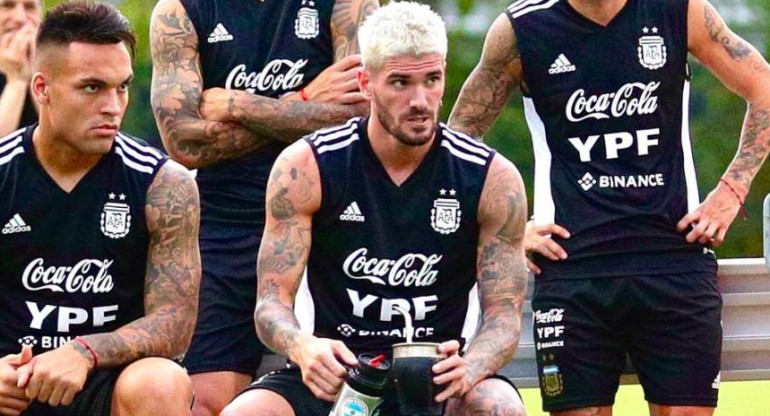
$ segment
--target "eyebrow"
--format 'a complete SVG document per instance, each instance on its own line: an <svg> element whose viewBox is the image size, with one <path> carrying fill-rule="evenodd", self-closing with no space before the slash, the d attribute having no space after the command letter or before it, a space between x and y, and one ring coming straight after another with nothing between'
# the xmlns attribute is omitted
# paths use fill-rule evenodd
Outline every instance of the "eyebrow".
<svg viewBox="0 0 770 416"><path fill-rule="evenodd" d="M108 83L103 80L99 78L91 77L87 77L80 80L78 81L82 84L93 84L101 86L107 85ZM133 73L132 75L127 78L122 82L120 84L130 83L134 80L135 76Z"/></svg>

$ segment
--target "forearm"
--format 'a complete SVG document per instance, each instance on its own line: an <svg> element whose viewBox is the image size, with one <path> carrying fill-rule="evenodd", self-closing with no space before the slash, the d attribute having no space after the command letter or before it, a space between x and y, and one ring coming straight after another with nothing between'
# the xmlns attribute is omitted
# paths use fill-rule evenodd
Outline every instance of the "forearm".
<svg viewBox="0 0 770 416"><path fill-rule="evenodd" d="M369 106L367 102L356 105L346 105L330 103L296 101L291 99L281 100L250 94L239 94L232 108L232 113L234 120L256 134L271 137L283 142L291 143L306 135L319 129L343 123L354 116L364 116L368 114Z"/></svg>
<svg viewBox="0 0 770 416"><path fill-rule="evenodd" d="M22 82L8 82L0 95L0 126L0 137L7 135L19 128L22 113L27 94L27 84Z"/></svg>
<svg viewBox="0 0 770 416"><path fill-rule="evenodd" d="M725 178L731 180L731 185L741 188L738 192L743 192L744 197L748 193L754 177L761 167L770 152L770 97L766 101L759 103L750 103L744 121L738 150L735 157L725 173Z"/></svg>
<svg viewBox="0 0 770 416"><path fill-rule="evenodd" d="M474 385L483 380L498 373L503 367L513 359L519 342L521 327L521 315L514 306L512 299L509 306L501 306L499 313L491 315L486 314L482 319L482 323L476 335L469 345L464 357L468 366L469 381Z"/></svg>
<svg viewBox="0 0 770 416"><path fill-rule="evenodd" d="M280 355L291 358L293 350L297 343L296 340L301 337L300 326L291 308L287 307L276 299L267 299L258 302L255 314L256 331L260 340L273 351Z"/></svg>

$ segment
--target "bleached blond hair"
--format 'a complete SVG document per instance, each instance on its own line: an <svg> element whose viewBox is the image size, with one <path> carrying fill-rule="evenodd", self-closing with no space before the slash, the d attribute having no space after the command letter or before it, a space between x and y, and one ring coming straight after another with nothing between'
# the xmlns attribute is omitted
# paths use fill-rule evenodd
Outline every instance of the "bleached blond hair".
<svg viewBox="0 0 770 416"><path fill-rule="evenodd" d="M391 2L378 9L367 18L358 31L358 39L364 67L370 69L380 69L387 58L402 55L420 55L438 53L445 59L447 54L448 43L445 24L439 15L430 9L428 5L405 1L403 2Z"/></svg>

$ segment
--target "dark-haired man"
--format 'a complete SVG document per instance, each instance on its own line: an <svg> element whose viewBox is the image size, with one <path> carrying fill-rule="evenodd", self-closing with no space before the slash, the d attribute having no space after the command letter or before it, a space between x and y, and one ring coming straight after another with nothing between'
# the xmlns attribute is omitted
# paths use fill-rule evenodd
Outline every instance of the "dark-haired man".
<svg viewBox="0 0 770 416"><path fill-rule="evenodd" d="M28 96L29 83L32 73L32 62L34 49L35 35L40 23L41 13L41 7L40 0L0 0L0 137L9 134L20 126L25 126L37 122L37 114L32 101Z"/></svg>
<svg viewBox="0 0 770 416"><path fill-rule="evenodd" d="M525 246L534 253L532 267L537 276L533 298L534 331L544 408L558 416L610 415L627 352L638 373L652 415L701 416L714 414L720 382L721 322L722 301L716 281L717 264L710 247L720 245L744 201L754 177L770 150L770 67L756 49L732 32L707 0L519 0L510 5L490 28L480 62L467 81L450 118L451 126L479 136L489 129L515 87L521 87L536 156L534 219L525 238ZM737 154L720 181L702 202L699 197L688 125L689 75L688 52L749 103Z"/></svg>
<svg viewBox="0 0 770 416"><path fill-rule="evenodd" d="M46 15L39 32L31 94L40 106L40 123L0 139L0 280L0 308L4 314L0 330L0 415L48 416L53 415L189 415L192 395L190 380L182 368L169 359L182 353L189 343L195 321L200 265L197 238L199 212L197 189L188 171L139 140L118 131L127 106L129 86L133 78L132 55L136 40L127 20L111 6L84 2L62 3Z"/></svg>

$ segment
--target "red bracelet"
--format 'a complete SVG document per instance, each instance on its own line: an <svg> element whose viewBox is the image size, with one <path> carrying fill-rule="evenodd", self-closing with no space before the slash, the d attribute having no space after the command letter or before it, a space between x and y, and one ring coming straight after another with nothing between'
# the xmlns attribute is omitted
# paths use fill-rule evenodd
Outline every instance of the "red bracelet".
<svg viewBox="0 0 770 416"><path fill-rule="evenodd" d="M306 102L310 100L304 88L303 88L299 90L299 94L302 100Z"/></svg>
<svg viewBox="0 0 770 416"><path fill-rule="evenodd" d="M98 357L94 350L92 348L83 338L79 337L75 337L75 341L84 347L91 355L93 359L94 363L93 368L97 368L98 364Z"/></svg>
<svg viewBox="0 0 770 416"><path fill-rule="evenodd" d="M740 214L743 220L746 221L747 219L747 213L745 209L744 202L738 193L731 185L731 184L724 179L720 178L720 182L725 184L735 196L738 200L740 204Z"/></svg>

